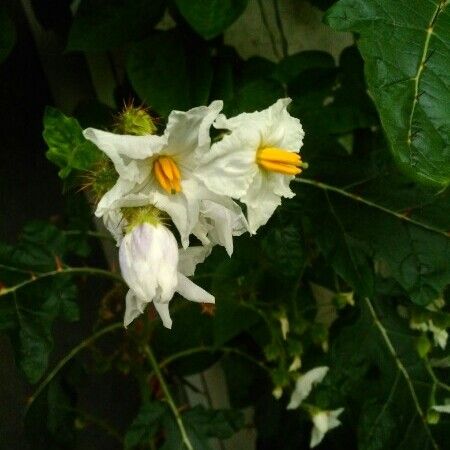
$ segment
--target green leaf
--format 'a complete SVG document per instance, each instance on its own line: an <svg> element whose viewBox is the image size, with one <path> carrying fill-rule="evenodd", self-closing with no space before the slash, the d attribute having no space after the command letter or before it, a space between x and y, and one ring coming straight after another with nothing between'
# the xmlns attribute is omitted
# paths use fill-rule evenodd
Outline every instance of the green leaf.
<svg viewBox="0 0 450 450"><path fill-rule="evenodd" d="M230 115L245 112L252 112L258 110L262 110L268 107L284 96L284 92L280 83L275 80L261 78L246 84L240 88L231 102L227 106L226 110Z"/></svg>
<svg viewBox="0 0 450 450"><path fill-rule="evenodd" d="M9 15L4 7L0 7L0 63L2 63L8 56L14 46L16 39L16 32L14 24L9 16Z"/></svg>
<svg viewBox="0 0 450 450"><path fill-rule="evenodd" d="M66 116L56 109L48 106L45 111L44 120L44 128L43 137L49 148L46 153L47 158L56 165L61 168L59 175L62 179L66 179L73 170L89 170L98 160L101 156L101 153L95 145L85 139L82 133L82 129L76 119Z"/></svg>
<svg viewBox="0 0 450 450"><path fill-rule="evenodd" d="M273 266L273 270L288 278L299 277L303 269L306 262L306 256L302 237L298 229L294 226L287 226L274 229L264 238L263 244L263 248L267 258Z"/></svg>
<svg viewBox="0 0 450 450"><path fill-rule="evenodd" d="M2 319L0 321L0 328L10 331L14 341L18 344L16 348L20 365L31 384L37 382L47 368L49 356L53 348L52 326L57 318L70 322L79 320L79 310L76 301L76 287L68 277L56 276L51 276L27 285L20 289L12 291L1 298ZM57 263L65 257L67 241L64 234L54 226L40 222L32 222L25 227L18 243L14 246L0 245L0 278L6 288L29 281L33 276L33 272L57 272Z"/></svg>
<svg viewBox="0 0 450 450"><path fill-rule="evenodd" d="M290 83L299 75L303 72L308 70L320 68L325 69L335 67L334 57L328 53L320 51L316 51L304 51L285 57L277 66L274 75L275 78L280 81L286 83Z"/></svg>
<svg viewBox="0 0 450 450"><path fill-rule="evenodd" d="M450 183L450 123L448 119L450 60L448 56L448 43L450 39L450 27L449 2L444 0L422 1L399 0L394 2L387 0L369 0L365 1L341 0L327 12L326 20L333 27L339 30L352 31L360 34L358 45L365 62L365 72L370 93L376 104L394 156L400 167L417 180L425 183L445 185Z"/></svg>
<svg viewBox="0 0 450 450"><path fill-rule="evenodd" d="M13 297L16 309L20 343L20 365L28 379L32 383L36 383L41 377L47 368L49 356L53 348L52 326L55 320L60 317L65 320L73 321L78 319L79 313L76 303L76 288L68 279L55 278L49 281L34 284Z"/></svg>
<svg viewBox="0 0 450 450"><path fill-rule="evenodd" d="M189 439L192 445L195 450L212 450L209 439L215 437L221 439L226 439L230 437L244 425L244 419L242 413L236 410L208 410L201 406L196 406L182 414L182 419ZM166 441L162 448L164 450L179 450L184 448L184 446L181 434L172 415L166 415L164 423L164 427L166 434Z"/></svg>
<svg viewBox="0 0 450 450"><path fill-rule="evenodd" d="M163 15L165 7L165 0L135 0L131 2L124 0L83 0L76 14L69 34L67 46L67 50L80 50L90 52L107 50L121 46L126 43L144 38Z"/></svg>
<svg viewBox="0 0 450 450"><path fill-rule="evenodd" d="M192 107L206 104L208 100L212 78L212 71L208 49L204 43L188 36L177 30L172 30L155 34L144 41L132 46L129 53L127 63L127 72L133 87L141 99L163 116L167 116L172 109L186 110Z"/></svg>
<svg viewBox="0 0 450 450"><path fill-rule="evenodd" d="M215 37L222 33L227 28L239 17L247 6L248 0L175 0L179 10L186 20L194 30L206 39L210 39Z"/></svg>
<svg viewBox="0 0 450 450"><path fill-rule="evenodd" d="M207 409L199 405L186 412L183 416L184 420L188 427L208 437L215 437L221 439L228 439L244 425L244 417L241 411L226 409L217 410Z"/></svg>
<svg viewBox="0 0 450 450"><path fill-rule="evenodd" d="M406 322L400 318L395 308L387 298L378 298L374 300L365 299L362 303L360 318L353 324L342 328L331 350L332 366L326 382L335 387L334 393L335 401L356 401L362 404L362 408L353 418L353 425L357 427L358 433L359 448L374 450L415 450L445 448L438 429L429 425L426 421L426 414L434 382L427 369L423 360L418 357L416 350L417 335L409 329Z"/></svg>
<svg viewBox="0 0 450 450"><path fill-rule="evenodd" d="M160 427L163 416L169 412L167 406L160 402L152 401L142 405L136 418L135 418L125 434L125 449L131 449L141 444L146 444L156 433Z"/></svg>

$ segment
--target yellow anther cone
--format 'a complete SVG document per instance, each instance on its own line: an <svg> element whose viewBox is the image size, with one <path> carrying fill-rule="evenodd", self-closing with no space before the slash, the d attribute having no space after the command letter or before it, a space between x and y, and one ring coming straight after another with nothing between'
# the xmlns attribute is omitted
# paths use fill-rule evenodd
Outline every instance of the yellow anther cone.
<svg viewBox="0 0 450 450"><path fill-rule="evenodd" d="M291 152L284 149L272 147L266 147L257 151L257 162L259 166L269 171L270 171L287 175L296 175L302 172L300 167L302 163L300 155L297 153Z"/></svg>
<svg viewBox="0 0 450 450"><path fill-rule="evenodd" d="M162 156L154 161L153 165L153 169L154 175L156 179L162 188L169 194L181 192L181 176L180 171L174 160L169 156Z"/></svg>

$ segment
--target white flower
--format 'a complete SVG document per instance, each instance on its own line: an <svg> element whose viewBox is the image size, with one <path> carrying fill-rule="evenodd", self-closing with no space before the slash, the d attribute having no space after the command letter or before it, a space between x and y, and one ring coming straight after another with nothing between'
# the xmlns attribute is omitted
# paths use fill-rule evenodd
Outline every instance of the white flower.
<svg viewBox="0 0 450 450"><path fill-rule="evenodd" d="M338 416L343 412L344 408L340 408L332 411L321 411L317 413L313 414L312 419L314 425L312 431L310 445L311 449L312 448L318 445L323 439L326 433L330 430L338 427L342 423L338 420Z"/></svg>
<svg viewBox="0 0 450 450"><path fill-rule="evenodd" d="M321 382L324 378L328 372L329 368L325 366L321 366L312 369L302 375L297 379L296 384L289 403L286 409L294 409L298 408L303 401L307 398L311 391L313 387Z"/></svg>
<svg viewBox="0 0 450 450"><path fill-rule="evenodd" d="M133 228L122 240L119 251L119 258L122 275L130 288L126 297L126 310L123 324L127 326L137 317L143 313L148 303L152 301L166 328L171 328L172 322L169 312L169 303L175 292L189 300L206 303L214 303L214 297L188 279L186 275L192 275L198 262L202 262L209 252L209 249L203 249L199 251L194 248L190 249L189 253L184 253L180 256L176 240L172 233L164 226L159 224L144 223Z"/></svg>
<svg viewBox="0 0 450 450"><path fill-rule="evenodd" d="M215 245L219 245L224 246L230 257L233 252L233 236L240 236L248 230L248 225L244 215L240 207L231 198L210 193L209 195L205 195L205 199L201 200L199 220L192 233L201 241L204 246Z"/></svg>
<svg viewBox="0 0 450 450"><path fill-rule="evenodd" d="M448 338L448 332L444 329L436 326L431 319L426 322L418 322L410 321L410 328L416 330L424 332L430 332L433 334L433 338L435 346L438 346L445 350Z"/></svg>
<svg viewBox="0 0 450 450"><path fill-rule="evenodd" d="M221 114L213 125L217 128L231 130L229 134L224 136L222 140L213 145L198 173L208 188L217 194L230 196L240 200L247 205L247 214L250 232L255 233L258 228L266 223L281 202L281 197L294 197L288 183L300 172L301 160L298 153L303 142L304 132L299 120L289 115L286 109L291 99L281 99L264 111L249 113L244 113L229 119Z"/></svg>
<svg viewBox="0 0 450 450"><path fill-rule="evenodd" d="M430 408L434 410L435 411L441 413L449 413L450 415L450 403L448 403L444 405L435 405Z"/></svg>
<svg viewBox="0 0 450 450"><path fill-rule="evenodd" d="M196 177L196 172L202 156L210 147L209 129L222 107L222 101L214 101L207 107L203 106L192 109L186 112L174 111L169 115L167 126L163 136L149 135L144 136L120 135L91 128L84 130L84 136L95 144L111 159L119 176L117 182L102 198L97 207L96 216L102 217L116 210L115 215L120 214L120 208L142 206L151 204L169 215L180 233L183 246L188 246L188 237L198 222L202 200L205 189ZM112 231L115 236L119 235L124 224L123 220L118 222L119 231ZM106 225L112 225L113 222L105 220Z"/></svg>

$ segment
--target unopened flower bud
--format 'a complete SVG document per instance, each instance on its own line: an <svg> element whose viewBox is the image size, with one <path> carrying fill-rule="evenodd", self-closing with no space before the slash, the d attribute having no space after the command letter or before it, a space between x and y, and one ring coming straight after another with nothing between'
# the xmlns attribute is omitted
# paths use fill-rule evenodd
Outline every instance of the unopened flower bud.
<svg viewBox="0 0 450 450"><path fill-rule="evenodd" d="M139 107L134 107L133 105L129 105L124 108L124 110L117 116L114 128L114 132L119 134L134 135L141 136L155 134L157 130L157 128L154 121L145 108Z"/></svg>

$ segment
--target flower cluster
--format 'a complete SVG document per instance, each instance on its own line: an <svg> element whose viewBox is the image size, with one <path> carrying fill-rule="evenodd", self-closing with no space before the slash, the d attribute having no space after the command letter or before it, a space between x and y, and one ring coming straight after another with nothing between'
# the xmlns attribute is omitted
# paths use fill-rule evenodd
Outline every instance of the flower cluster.
<svg viewBox="0 0 450 450"><path fill-rule="evenodd" d="M224 246L230 257L233 251L233 237L248 232L253 234L269 220L284 196L289 198L294 195L289 186L292 179L301 172L302 163L298 152L302 144L304 133L299 120L289 115L287 109L290 99L281 99L264 111L241 114L228 119L221 113L222 101L214 101L208 106L197 107L186 112L174 111L170 114L164 132L158 136L151 120L147 127L142 113L137 117L142 122L135 126L128 110L125 126L119 127L113 133L91 128L84 130L84 136L105 153L116 173L116 182L99 200L95 214L102 219L120 247L119 258L122 274L130 289L126 298L125 327L142 314L147 304L152 302L166 327L170 328L169 303L175 292L190 300L205 303L214 303L214 297L192 282L188 277L193 275L197 264L205 260L214 245ZM180 245L172 231L166 225L169 218L178 232ZM213 143L210 134L215 128L220 137ZM193 235L201 245L190 246ZM242 212L241 205L246 205L246 215Z"/></svg>

